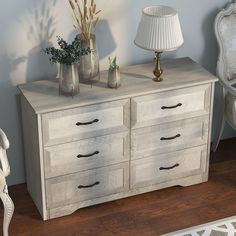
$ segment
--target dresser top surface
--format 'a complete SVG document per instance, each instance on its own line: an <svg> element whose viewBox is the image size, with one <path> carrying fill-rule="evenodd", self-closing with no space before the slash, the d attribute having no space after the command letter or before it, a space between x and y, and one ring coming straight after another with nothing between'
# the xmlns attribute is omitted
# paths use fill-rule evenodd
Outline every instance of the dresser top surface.
<svg viewBox="0 0 236 236"><path fill-rule="evenodd" d="M107 88L107 71L101 72L101 79L99 82L93 83L93 86L84 84L80 84L80 94L71 99L71 97L59 96L58 82L55 80L45 80L33 82L21 85L19 85L19 89L35 111L35 112L39 114L82 106L105 102L122 99L159 92L193 86L217 81L217 78L211 74L194 61L189 58L182 58L180 59L165 60L162 64L164 71L163 77L164 81L159 83L152 80L153 74L154 64L146 64L131 66L121 69L120 68L121 74L122 86L117 89L111 89Z"/></svg>

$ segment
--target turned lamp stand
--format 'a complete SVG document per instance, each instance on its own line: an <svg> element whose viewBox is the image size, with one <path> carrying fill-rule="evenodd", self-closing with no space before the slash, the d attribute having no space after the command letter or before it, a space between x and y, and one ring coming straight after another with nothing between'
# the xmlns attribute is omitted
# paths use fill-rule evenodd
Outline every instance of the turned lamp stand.
<svg viewBox="0 0 236 236"><path fill-rule="evenodd" d="M154 59L155 59L156 65L155 70L153 72L155 76L156 77L152 79L154 80L152 81L159 82L163 81L163 77L162 79L161 77L163 73L163 69L161 68L161 64L160 60L162 52L155 52L156 55Z"/></svg>

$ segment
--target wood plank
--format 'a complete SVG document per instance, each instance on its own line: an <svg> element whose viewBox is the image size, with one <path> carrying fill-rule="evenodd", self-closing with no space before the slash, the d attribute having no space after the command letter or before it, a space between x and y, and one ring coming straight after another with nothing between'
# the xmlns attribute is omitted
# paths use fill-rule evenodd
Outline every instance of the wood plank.
<svg viewBox="0 0 236 236"><path fill-rule="evenodd" d="M154 236L189 227L232 216L236 214L236 187L235 183L236 169L236 162L235 158L236 148L236 139L232 139L221 142L217 153L212 153L211 156L212 161L210 165L210 177L207 183L186 188L174 187L140 195L87 208L81 209L72 215L45 222L41 219L40 215L28 194L26 189L26 185L17 185L9 188L9 192L15 204L16 208L12 222L10 226L10 235L25 236L64 236L72 236L80 235L87 236L96 235L100 236L109 235L120 235L124 236L137 235L149 235ZM0 227L2 226L3 214L3 207L0 205Z"/></svg>
<svg viewBox="0 0 236 236"><path fill-rule="evenodd" d="M36 113L42 113L72 108L79 106L82 106L122 99L130 98L130 96L137 96L170 90L203 84L217 81L217 78L208 72L195 62L189 58L168 60L163 62L164 74L164 81L161 83L152 82L154 64L147 64L132 66L121 69L122 87L116 90L107 88L107 71L101 72L101 81L93 85L93 88L89 85L81 84L81 93L73 99L70 97L59 96L58 91L58 82L46 80L21 85L18 87L32 106Z"/></svg>

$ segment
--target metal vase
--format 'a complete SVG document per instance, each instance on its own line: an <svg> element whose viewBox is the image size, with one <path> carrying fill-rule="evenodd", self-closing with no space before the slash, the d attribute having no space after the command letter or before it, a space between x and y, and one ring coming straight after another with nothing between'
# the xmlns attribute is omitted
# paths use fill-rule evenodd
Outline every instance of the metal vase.
<svg viewBox="0 0 236 236"><path fill-rule="evenodd" d="M83 39L84 38L80 35L77 36L82 38L82 47L84 48L88 48L88 46L91 50L91 53L87 55L82 56L80 59L79 67L79 72L80 82L85 83L91 83L100 80L99 56L97 47L96 42L96 38L94 34L91 34L89 40Z"/></svg>
<svg viewBox="0 0 236 236"><path fill-rule="evenodd" d="M109 69L108 74L108 84L107 84L109 88L116 88L116 89L121 86L120 72L119 69L113 70Z"/></svg>
<svg viewBox="0 0 236 236"><path fill-rule="evenodd" d="M60 64L59 86L59 94L62 94L67 96L71 96L73 97L80 92L79 79L78 69L78 65L76 64L66 65L68 64Z"/></svg>

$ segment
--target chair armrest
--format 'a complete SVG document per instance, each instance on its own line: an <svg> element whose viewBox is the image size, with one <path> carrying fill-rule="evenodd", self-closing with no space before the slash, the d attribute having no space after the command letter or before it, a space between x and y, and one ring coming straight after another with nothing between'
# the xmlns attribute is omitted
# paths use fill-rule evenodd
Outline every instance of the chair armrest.
<svg viewBox="0 0 236 236"><path fill-rule="evenodd" d="M4 187L6 184L6 180L4 172L0 169L0 191L2 192L4 188Z"/></svg>
<svg viewBox="0 0 236 236"><path fill-rule="evenodd" d="M231 95L236 97L236 88L235 88L229 84L225 82L225 81L220 79L219 82L223 87L224 88L226 92L230 93Z"/></svg>
<svg viewBox="0 0 236 236"><path fill-rule="evenodd" d="M2 170L5 176L9 176L10 174L10 167L7 156L6 151L7 150L5 150L0 147L0 160L2 168Z"/></svg>
<svg viewBox="0 0 236 236"><path fill-rule="evenodd" d="M10 146L8 139L6 135L2 130L1 128L0 130L0 147L1 147L5 150L9 148Z"/></svg>
<svg viewBox="0 0 236 236"><path fill-rule="evenodd" d="M7 176L10 174L10 167L7 157L6 151L10 146L9 142L5 133L0 129L0 160L2 168L2 170L4 175Z"/></svg>

